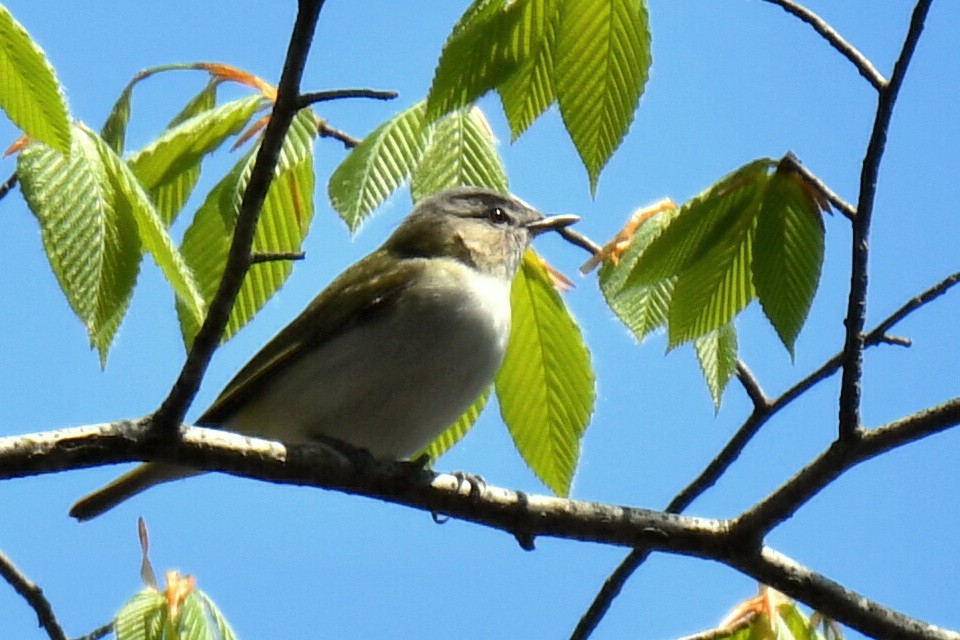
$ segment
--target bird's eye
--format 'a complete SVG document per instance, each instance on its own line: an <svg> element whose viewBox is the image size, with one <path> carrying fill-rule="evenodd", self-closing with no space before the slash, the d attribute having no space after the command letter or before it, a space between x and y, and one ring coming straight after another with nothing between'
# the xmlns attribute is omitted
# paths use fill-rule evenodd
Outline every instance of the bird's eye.
<svg viewBox="0 0 960 640"><path fill-rule="evenodd" d="M506 224L509 220L509 216L501 207L492 207L487 211L487 216L490 221L496 224Z"/></svg>

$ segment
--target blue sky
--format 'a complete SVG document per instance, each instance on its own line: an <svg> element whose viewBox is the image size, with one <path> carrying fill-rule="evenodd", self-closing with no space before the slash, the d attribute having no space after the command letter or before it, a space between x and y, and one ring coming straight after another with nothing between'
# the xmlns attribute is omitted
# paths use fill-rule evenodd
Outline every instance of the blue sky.
<svg viewBox="0 0 960 640"><path fill-rule="evenodd" d="M139 586L136 517L142 514L150 526L154 566L188 571L219 604L242 637L565 637L625 550L542 539L533 554L521 551L511 536L455 521L439 527L422 513L362 498L212 475L158 488L91 523L78 525L65 515L75 498L116 475L117 467L0 482L0 548L45 589L69 635L80 635L104 623ZM612 235L635 207L669 196L681 202L748 160L793 151L840 195L853 202L876 94L848 63L796 19L759 0L711 2L650 0L654 67L631 132L602 175L596 197L553 109L513 146L496 100L481 101L501 142L513 192L547 212L578 212L584 232L600 241ZM155 408L179 370L183 355L169 289L148 262L104 372L64 299L43 255L36 224L17 192L0 201L0 436L141 416ZM874 599L943 626L960 628L960 563L953 535L960 521L959 433L947 433L860 466L829 488L769 537L777 549ZM566 295L594 355L599 399L572 493L575 498L660 508L702 468L744 420L750 404L734 382L716 416L689 346L664 355L665 337L656 335L639 346L603 304L591 278ZM12 1L4 3L46 50L68 94L72 114L98 129L123 85L141 68L169 62L220 60L274 81L279 73L293 16L293 2L92 3ZM872 241L870 325L957 267L956 167L960 165L960 60L954 43L960 5L936 1L897 107L881 175ZM344 101L318 110L333 125L358 136L425 96L441 45L466 2L330 2L323 12L303 88L366 87L399 90L395 103ZM406 192L398 193L353 241L326 204L325 180L345 154L339 143L317 142L317 213L306 251L285 289L248 328L217 354L190 417L195 417L239 367L339 271L380 243L410 206ZM712 626L734 603L756 592L753 581L717 564L659 554L630 581L595 637L671 638ZM897 331L915 340L913 348L881 347L867 353L863 420L874 426L959 394L960 296L954 292L911 317ZM731 471L688 512L711 517L731 517L767 493L828 444L835 430L838 379L830 379L767 425ZM841 343L850 233L844 217L828 219L824 275L793 363L754 305L738 320L742 356L773 396L833 355ZM808 2L888 75L912 9L911 2L843 3ZM491 483L540 493L545 490L519 460L492 405L474 431L437 466L480 473ZM144 145L205 81L199 74L153 78L136 92L129 148ZM32 610L0 584L0 638L41 638ZM551 237L537 246L556 265L572 276L583 254ZM225 150L205 170L202 192L235 160ZM0 140L12 141L19 134L3 119ZM4 159L0 175L12 173L14 159Z"/></svg>

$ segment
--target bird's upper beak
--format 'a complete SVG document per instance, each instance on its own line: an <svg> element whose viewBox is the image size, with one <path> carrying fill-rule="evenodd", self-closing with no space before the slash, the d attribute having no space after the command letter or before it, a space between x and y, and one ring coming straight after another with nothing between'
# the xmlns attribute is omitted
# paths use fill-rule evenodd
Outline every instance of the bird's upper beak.
<svg viewBox="0 0 960 640"><path fill-rule="evenodd" d="M536 236L547 231L554 230L558 230L574 224L580 220L579 216L568 214L563 214L543 218L527 224L526 227L532 236Z"/></svg>

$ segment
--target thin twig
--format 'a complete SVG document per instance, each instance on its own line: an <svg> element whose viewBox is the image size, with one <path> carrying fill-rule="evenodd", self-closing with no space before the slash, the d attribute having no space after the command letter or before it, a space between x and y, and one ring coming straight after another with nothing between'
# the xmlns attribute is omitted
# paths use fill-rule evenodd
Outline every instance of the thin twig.
<svg viewBox="0 0 960 640"><path fill-rule="evenodd" d="M328 137L341 141L346 149L350 149L354 148L360 144L361 140L341 130L335 128L330 125L323 119L318 119L318 135L321 137Z"/></svg>
<svg viewBox="0 0 960 640"><path fill-rule="evenodd" d="M781 165L787 165L792 170L796 172L799 176L827 200L834 208L848 219L852 221L856 215L856 208L852 205L843 199L833 191L804 165L799 160L792 152L787 154L781 161Z"/></svg>
<svg viewBox="0 0 960 640"><path fill-rule="evenodd" d="M297 103L298 109L306 107L316 103L341 99L360 98L366 98L380 100L391 100L397 98L399 94L395 91L367 89L363 88L356 88L354 89L346 89L330 90L302 93L298 98Z"/></svg>
<svg viewBox="0 0 960 640"><path fill-rule="evenodd" d="M805 7L791 0L763 0L769 3L774 4L808 24L819 34L835 49L855 66L860 74L878 91L882 90L887 82L868 59L847 41L823 19Z"/></svg>
<svg viewBox="0 0 960 640"><path fill-rule="evenodd" d="M736 376L741 383L754 405L756 411L762 411L770 408L770 401L764 392L759 382L752 372L743 360L737 359L737 365Z"/></svg>
<svg viewBox="0 0 960 640"><path fill-rule="evenodd" d="M298 108L297 103L301 78L319 14L325 0L300 0L272 114L266 128L241 204L224 272L203 324L198 332L178 378L168 395L154 415L155 427L162 433L173 433L182 420L197 391L213 353L218 346L232 308L250 264L251 249L257 221L271 181L287 131Z"/></svg>
<svg viewBox="0 0 960 640"><path fill-rule="evenodd" d="M44 628L51 640L67 640L67 636L57 621L51 605L37 585L27 578L6 555L0 552L0 574L31 607L35 611L40 626Z"/></svg>
<svg viewBox="0 0 960 640"><path fill-rule="evenodd" d="M250 265L280 261L297 261L305 259L305 253L302 251L291 251L287 252L255 252L250 255Z"/></svg>
<svg viewBox="0 0 960 640"><path fill-rule="evenodd" d="M853 224L852 237L851 278L845 324L844 362L841 383L838 433L841 439L855 437L860 427L861 383L863 372L863 356L868 280L869 234L875 199L879 169L886 143L888 129L894 107L908 67L923 28L925 19L932 0L919 0L914 9L904 43L889 82L880 92L875 120L862 167L856 217Z"/></svg>
<svg viewBox="0 0 960 640"><path fill-rule="evenodd" d="M673 498L666 510L670 512L682 512L697 498L714 485L739 456L761 427L777 413L817 384L831 376L842 366L843 354L841 350L770 403L765 411L754 411L723 448L695 479ZM606 579L588 609L582 616L571 636L571 640L583 640L589 637L621 591L623 586L632 574L645 562L650 553L650 549L636 548L629 553ZM865 338L865 346L870 347L884 343L883 338L889 330L912 313L945 293L960 282L960 271L945 278L919 295L909 300L867 334Z"/></svg>
<svg viewBox="0 0 960 640"><path fill-rule="evenodd" d="M753 624L758 614L752 612L735 623L729 626L715 628L679 638L678 640L720 640L729 638L739 631L746 629Z"/></svg>
<svg viewBox="0 0 960 640"><path fill-rule="evenodd" d="M3 183L0 183L0 201L14 188L18 181L18 175L15 171L11 176L6 179Z"/></svg>
<svg viewBox="0 0 960 640"><path fill-rule="evenodd" d="M111 633L114 629L114 623L112 622L107 623L85 635L79 637L73 640L99 640Z"/></svg>
<svg viewBox="0 0 960 640"><path fill-rule="evenodd" d="M568 227L564 227L557 230L557 233L565 240L573 245L585 250L593 256L601 252L602 247L586 236Z"/></svg>

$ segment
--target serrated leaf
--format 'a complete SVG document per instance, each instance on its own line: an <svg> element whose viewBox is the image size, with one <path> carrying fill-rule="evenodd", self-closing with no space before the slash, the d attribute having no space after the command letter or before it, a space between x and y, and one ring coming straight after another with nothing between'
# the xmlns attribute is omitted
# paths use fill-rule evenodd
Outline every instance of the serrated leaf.
<svg viewBox="0 0 960 640"><path fill-rule="evenodd" d="M541 260L532 250L527 250L512 289L512 329L503 364L496 377L495 384L501 414L523 459L543 483L559 496L568 496L579 457L580 441L593 410L595 396L594 377L588 352L579 329L552 283Z"/></svg>
<svg viewBox="0 0 960 640"><path fill-rule="evenodd" d="M543 24L533 21L529 11L524 11L527 5L541 2L543 0L475 0L454 27L442 50L427 99L426 118L431 122L446 114L471 104L488 91L500 85L517 67L522 54L528 54L543 32ZM520 20L526 16L527 22Z"/></svg>
<svg viewBox="0 0 960 640"><path fill-rule="evenodd" d="M252 251L264 253L299 251L313 216L313 143L316 133L316 123L311 110L305 109L295 116L281 150L279 162L263 205L254 238ZM255 159L254 147L208 195L185 234L181 251L196 275L205 301L211 300L217 289L223 270L241 200ZM291 261L271 261L253 265L245 278L231 313L223 338L224 343L249 321L280 288L292 270ZM185 345L189 348L199 326L177 306Z"/></svg>
<svg viewBox="0 0 960 640"><path fill-rule="evenodd" d="M433 463L463 438L473 427L488 402L491 390L487 388L474 402L455 423L448 428L429 445L411 459L418 459L426 456L429 464Z"/></svg>
<svg viewBox="0 0 960 640"><path fill-rule="evenodd" d="M194 593L201 599L207 614L211 619L216 630L219 640L237 640L236 634L226 619L209 596L199 590Z"/></svg>
<svg viewBox="0 0 960 640"><path fill-rule="evenodd" d="M607 261L602 265L598 275L598 282L602 293L608 305L617 316L634 334L638 341L642 341L647 334L666 325L675 278L670 277L648 285L641 285L625 288L624 285L636 262L650 244L677 215L676 209L659 214L647 220L637 228L626 251L620 256L618 264Z"/></svg>
<svg viewBox="0 0 960 640"><path fill-rule="evenodd" d="M644 0L562 0L554 59L555 88L562 120L588 172L591 190L595 192L600 172L622 141L631 123L646 81L651 63L651 42Z"/></svg>
<svg viewBox="0 0 960 640"><path fill-rule="evenodd" d="M754 161L729 174L700 194L683 204L675 218L650 244L634 265L624 284L625 288L645 284L650 284L678 274L698 260L718 242L747 208L758 206L758 194L768 179L768 171L776 162L767 158Z"/></svg>
<svg viewBox="0 0 960 640"><path fill-rule="evenodd" d="M555 100L554 77L554 57L553 53L559 17L560 0L530 0L524 4L523 10L525 14L520 23L528 23L542 28L542 35L536 40L532 40L525 50L518 52L521 64L497 88L511 131L511 138L514 142Z"/></svg>
<svg viewBox="0 0 960 640"><path fill-rule="evenodd" d="M74 131L72 152L67 157L43 143L32 142L19 154L17 171L27 203L40 224L42 240L50 265L71 307L86 326L92 347L97 349L103 366L112 340L129 304L141 261L141 241L124 195L118 191L110 178L96 143L82 128Z"/></svg>
<svg viewBox="0 0 960 640"><path fill-rule="evenodd" d="M228 137L237 133L244 127L261 103L261 96L248 96L199 113L168 129L146 147L129 158L128 164L145 189L156 199L159 190L172 190L176 197L171 201L168 194L167 203L173 205L163 212L164 222L169 225L190 193L185 188L189 183L190 175L199 171L199 166L203 157L220 147Z"/></svg>
<svg viewBox="0 0 960 640"><path fill-rule="evenodd" d="M177 635L177 640L215 640L214 628L210 619L206 616L202 601L194 590L184 598L176 621Z"/></svg>
<svg viewBox="0 0 960 640"><path fill-rule="evenodd" d="M668 319L669 344L671 348L689 340L702 336L726 324L753 299L755 294L750 274L752 255L752 239L756 221L755 208L745 207L733 224L707 253L679 275L674 287Z"/></svg>
<svg viewBox="0 0 960 640"><path fill-rule="evenodd" d="M411 194L415 202L427 196L455 186L484 186L503 192L508 190L507 177L488 122L478 107L472 107L467 110L454 111L436 123L422 159L412 175Z"/></svg>
<svg viewBox="0 0 960 640"><path fill-rule="evenodd" d="M117 200L126 215L130 215L136 223L142 245L150 253L179 300L184 304L187 311L199 322L205 316L205 303L198 290L191 271L169 236L151 201L130 169L98 135L87 129L82 130L96 145L112 188L122 197Z"/></svg>
<svg viewBox="0 0 960 640"><path fill-rule="evenodd" d="M144 589L138 593L120 609L114 620L114 633L117 640L155 640L160 637L163 615L166 610L166 601L164 596L159 592L153 589Z"/></svg>
<svg viewBox="0 0 960 640"><path fill-rule="evenodd" d="M429 129L424 119L425 105L421 102L380 125L352 150L332 174L328 184L328 194L333 207L348 226L351 232L356 231L364 219L371 213L407 179L420 160L427 144Z"/></svg>
<svg viewBox="0 0 960 640"><path fill-rule="evenodd" d="M723 393L727 384L736 372L737 368L738 352L737 334L732 324L728 323L694 340L694 346L700 368L715 406L715 410L719 411Z"/></svg>
<svg viewBox="0 0 960 640"><path fill-rule="evenodd" d="M124 89L113 106L101 130L100 136L119 156L124 152L126 132L131 114L133 83L129 83Z"/></svg>
<svg viewBox="0 0 960 640"><path fill-rule="evenodd" d="M771 178L761 203L754 246L753 281L762 308L789 353L793 356L795 341L805 321L818 285L824 254L824 227L818 205L801 182L801 178L793 172L776 171Z"/></svg>
<svg viewBox="0 0 960 640"><path fill-rule="evenodd" d="M156 186L149 191L150 195L154 202L159 215L169 227L176 218L195 188L201 173L201 163L199 162L193 166L185 169L172 178ZM168 129L175 127L189 119L215 107L216 103L217 81L211 81L195 96L191 99L171 121L168 125Z"/></svg>
<svg viewBox="0 0 960 640"><path fill-rule="evenodd" d="M62 89L49 62L41 48L33 41L23 26L17 22L6 8L0 4L0 106L7 114L14 124L35 141L42 142L65 156L71 154L71 126Z"/></svg>

